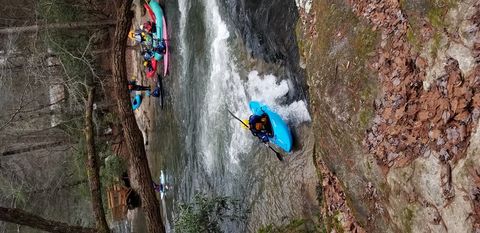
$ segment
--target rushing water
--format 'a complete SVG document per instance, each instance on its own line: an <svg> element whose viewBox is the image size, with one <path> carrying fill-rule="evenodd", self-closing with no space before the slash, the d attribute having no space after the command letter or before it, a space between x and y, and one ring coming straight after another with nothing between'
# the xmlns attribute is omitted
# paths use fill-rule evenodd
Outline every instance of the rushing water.
<svg viewBox="0 0 480 233"><path fill-rule="evenodd" d="M150 161L153 165L153 173L157 178L162 168L167 175L167 182L173 185L173 189L168 194L162 204L169 221L168 229L174 217L176 203L189 201L197 191L212 195L229 196L240 200L252 212L245 222L226 223L224 227L229 232L255 231L260 226L272 223L279 224L294 218L302 218L308 214L315 201L310 192L315 189L316 177L310 155L306 156L311 149L309 123L310 119L305 102L301 100L293 101L286 97L296 90L289 78L281 80L273 75L263 75L242 65L240 53L244 53L238 43L235 32L222 18L225 14L219 9L216 0L180 0L167 2L166 10L171 38L172 60L170 75L163 80L167 94L167 104L164 109L156 108L156 119L150 147L151 151ZM249 100L258 100L266 103L278 112L293 127L297 142L294 152L287 156L287 162L281 164L273 154L254 139L249 132L242 128L239 123L228 114L227 108L242 118L248 118L249 114L248 104Z"/></svg>

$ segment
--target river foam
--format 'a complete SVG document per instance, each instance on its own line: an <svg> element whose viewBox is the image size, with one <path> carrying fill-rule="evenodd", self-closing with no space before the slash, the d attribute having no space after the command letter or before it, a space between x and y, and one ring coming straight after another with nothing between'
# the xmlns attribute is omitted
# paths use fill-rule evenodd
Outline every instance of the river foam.
<svg viewBox="0 0 480 233"><path fill-rule="evenodd" d="M246 83L246 87L247 93L251 100L262 102L267 105L278 114L292 126L296 126L303 122L308 122L312 120L308 111L306 103L302 100L293 102L289 104L284 103L287 95L290 90L289 84L287 80L277 81L277 77L271 74L263 75L259 75L258 71L251 71L248 76L248 79Z"/></svg>

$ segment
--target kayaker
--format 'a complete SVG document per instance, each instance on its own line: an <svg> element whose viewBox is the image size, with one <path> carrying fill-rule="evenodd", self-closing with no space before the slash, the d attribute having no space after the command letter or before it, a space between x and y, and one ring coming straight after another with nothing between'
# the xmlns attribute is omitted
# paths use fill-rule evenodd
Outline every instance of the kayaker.
<svg viewBox="0 0 480 233"><path fill-rule="evenodd" d="M154 97L158 97L156 98L160 97L160 87L155 87L153 91L151 92L150 96Z"/></svg>
<svg viewBox="0 0 480 233"><path fill-rule="evenodd" d="M152 38L149 33L143 30L143 27L140 28L142 29L138 29L134 31L130 31L129 36L129 37L137 43L139 44L143 44L147 45L147 46L152 44Z"/></svg>
<svg viewBox="0 0 480 233"><path fill-rule="evenodd" d="M166 44L164 39L160 39L162 40L154 40L154 51L159 53L164 54L166 53Z"/></svg>
<svg viewBox="0 0 480 233"><path fill-rule="evenodd" d="M129 80L128 86L129 92L134 91L150 91L150 87L147 86L137 85L135 80L131 80L130 82Z"/></svg>
<svg viewBox="0 0 480 233"><path fill-rule="evenodd" d="M155 191L158 192L166 192L169 188L168 186L161 183L157 185L154 181L153 183L153 186Z"/></svg>
<svg viewBox="0 0 480 233"><path fill-rule="evenodd" d="M142 51L142 55L145 61L151 61L151 60L154 55L155 54L151 51L147 49L146 49Z"/></svg>
<svg viewBox="0 0 480 233"><path fill-rule="evenodd" d="M163 184L159 183L161 184L155 184L157 183L153 182L153 186L155 191L158 192L162 192L164 191L164 187Z"/></svg>
<svg viewBox="0 0 480 233"><path fill-rule="evenodd" d="M259 138L262 142L266 143L269 142L269 137L273 136L271 126L267 114L266 114L259 115L251 115L249 118L248 122L249 128L253 135Z"/></svg>
<svg viewBox="0 0 480 233"><path fill-rule="evenodd" d="M154 33L156 32L156 28L155 23L149 21L145 22L143 25L142 24L140 28L144 31L148 33Z"/></svg>

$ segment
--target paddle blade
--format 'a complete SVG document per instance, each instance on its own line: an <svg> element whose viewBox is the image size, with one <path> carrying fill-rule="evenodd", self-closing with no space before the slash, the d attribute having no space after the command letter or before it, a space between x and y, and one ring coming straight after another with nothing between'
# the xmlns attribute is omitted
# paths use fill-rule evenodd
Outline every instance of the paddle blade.
<svg viewBox="0 0 480 233"><path fill-rule="evenodd" d="M275 153L276 157L281 161L283 162L284 161L283 156L272 147L271 147L269 143L268 142L263 144L265 144L265 146L266 146Z"/></svg>
<svg viewBox="0 0 480 233"><path fill-rule="evenodd" d="M284 161L284 160L280 153L277 152L276 155L278 159L282 162Z"/></svg>

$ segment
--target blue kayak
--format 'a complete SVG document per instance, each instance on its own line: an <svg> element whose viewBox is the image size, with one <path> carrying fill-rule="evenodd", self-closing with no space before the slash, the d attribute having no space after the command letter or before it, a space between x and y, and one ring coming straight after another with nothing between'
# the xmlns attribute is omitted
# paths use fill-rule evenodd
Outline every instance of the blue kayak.
<svg viewBox="0 0 480 233"><path fill-rule="evenodd" d="M141 94L137 94L132 100L132 109L135 110L139 108L142 102Z"/></svg>
<svg viewBox="0 0 480 233"><path fill-rule="evenodd" d="M163 17L163 12L162 8L159 3L155 0L151 0L148 5L149 5L155 16L156 32L156 37L159 41L160 40L163 38L163 21L162 23ZM159 61L162 59L163 55L159 53L155 52L155 58L158 62Z"/></svg>
<svg viewBox="0 0 480 233"><path fill-rule="evenodd" d="M256 101L252 101L248 104L251 110L254 115L261 115L264 113L268 115L272 127L273 133L273 137L269 137L270 141L282 149L287 152L291 152L293 142L292 135L288 126L277 113L274 112L267 106Z"/></svg>

